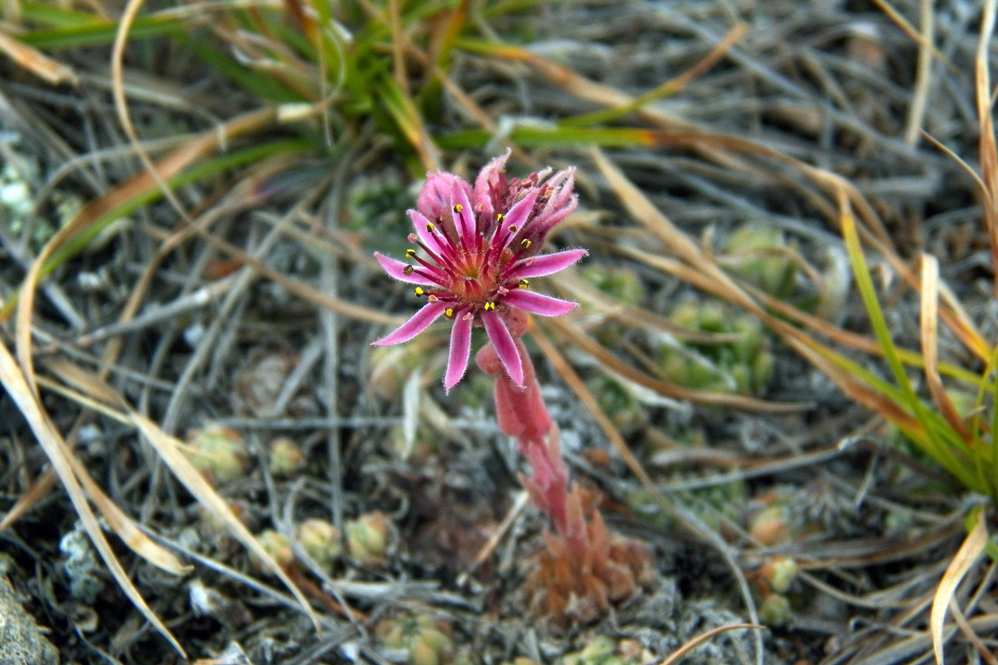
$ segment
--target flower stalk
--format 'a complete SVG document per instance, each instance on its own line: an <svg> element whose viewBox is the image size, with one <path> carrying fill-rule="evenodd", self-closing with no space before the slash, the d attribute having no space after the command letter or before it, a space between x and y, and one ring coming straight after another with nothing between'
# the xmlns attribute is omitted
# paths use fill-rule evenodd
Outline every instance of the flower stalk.
<svg viewBox="0 0 998 665"><path fill-rule="evenodd" d="M531 279L557 273L586 256L586 250L574 249L541 255L546 235L577 206L572 168L552 174L550 168L521 179L508 179L504 170L508 153L489 162L473 185L450 173L430 173L414 210L408 211L414 228L405 262L374 254L387 275L414 286L414 294L428 302L404 324L374 345L393 345L411 340L442 316L454 322L444 386L448 392L464 377L469 363L473 328L483 328L489 341L475 356L479 369L495 378L496 414L500 430L518 441L518 450L530 464L531 476L520 478L534 505L549 517L555 531L545 534L546 547L532 559L527 584L534 610L562 624L595 621L611 607L633 597L650 575L651 551L644 545L608 533L599 512L595 495L569 482L569 470L561 454L558 432L543 401L534 366L520 337L527 331L528 315L557 316L571 312L578 304L530 291Z"/></svg>

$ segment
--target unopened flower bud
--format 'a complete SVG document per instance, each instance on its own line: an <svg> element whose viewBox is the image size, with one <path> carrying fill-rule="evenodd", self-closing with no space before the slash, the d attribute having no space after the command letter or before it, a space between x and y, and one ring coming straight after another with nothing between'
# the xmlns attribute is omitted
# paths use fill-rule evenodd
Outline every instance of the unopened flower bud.
<svg viewBox="0 0 998 665"><path fill-rule="evenodd" d="M320 567L327 572L332 570L334 563L343 554L342 536L339 530L331 523L325 520L313 518L303 522L298 526L296 534L298 541L309 557Z"/></svg>
<svg viewBox="0 0 998 665"><path fill-rule="evenodd" d="M763 624L774 627L780 627L785 625L791 621L793 617L793 612L787 597L777 593L772 593L765 598L760 605L758 612L759 617Z"/></svg>
<svg viewBox="0 0 998 665"><path fill-rule="evenodd" d="M377 511L361 515L357 519L348 521L345 526L348 550L351 556L363 565L381 563L384 559L389 540L390 526L384 513Z"/></svg>
<svg viewBox="0 0 998 665"><path fill-rule="evenodd" d="M762 568L762 573L772 590L781 594L786 592L795 578L798 568L794 559L781 556L777 556L764 564Z"/></svg>
<svg viewBox="0 0 998 665"><path fill-rule="evenodd" d="M764 508L754 515L750 521L749 528L750 535L763 546L771 546L787 542L790 538L790 530L785 518L783 506L774 505Z"/></svg>
<svg viewBox="0 0 998 665"><path fill-rule="evenodd" d="M306 461L306 456L299 446L288 437L278 437L269 444L269 470L274 476L283 477L288 477L298 474L303 468Z"/></svg>
<svg viewBox="0 0 998 665"><path fill-rule="evenodd" d="M188 436L189 447L186 451L193 466L214 486L242 477L246 473L249 459L245 442L237 432L229 428L210 425L202 429L192 431Z"/></svg>
<svg viewBox="0 0 998 665"><path fill-rule="evenodd" d="M282 568L286 568L292 564L294 560L294 556L291 544L287 537L280 533L272 529L266 529L256 536L257 540L266 553ZM254 562L258 568L263 569L262 562Z"/></svg>

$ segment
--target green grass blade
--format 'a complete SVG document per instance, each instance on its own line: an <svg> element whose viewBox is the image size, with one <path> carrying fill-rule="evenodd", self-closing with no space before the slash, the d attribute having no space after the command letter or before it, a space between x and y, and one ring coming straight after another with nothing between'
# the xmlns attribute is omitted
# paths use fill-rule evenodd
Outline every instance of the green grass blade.
<svg viewBox="0 0 998 665"><path fill-rule="evenodd" d="M893 341L881 308L877 299L874 285L859 240L854 218L849 212L841 216L842 233L853 270L853 275L876 337L902 395L901 403L920 422L928 435L920 442L927 447L925 451L970 490L984 491L970 465L956 456L956 451L965 449L966 444L937 413L934 419L915 393Z"/></svg>

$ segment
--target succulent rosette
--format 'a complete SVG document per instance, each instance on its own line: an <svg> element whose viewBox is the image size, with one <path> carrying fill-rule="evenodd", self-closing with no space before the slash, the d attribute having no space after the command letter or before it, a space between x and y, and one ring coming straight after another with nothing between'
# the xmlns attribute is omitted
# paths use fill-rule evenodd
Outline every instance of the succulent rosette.
<svg viewBox="0 0 998 665"><path fill-rule="evenodd" d="M415 228L408 240L415 246L407 251L407 263L374 253L385 272L395 279L415 285L415 294L428 302L398 329L373 344L392 345L409 341L442 316L453 321L449 358L443 385L448 392L461 379L468 368L473 327L483 327L507 374L519 387L524 385L524 369L509 325L521 311L544 316L564 315L578 304L528 290L532 278L553 274L571 265L587 254L586 250L576 249L540 255L545 236L578 205L574 189L574 168L553 173L550 168L521 179L508 180L504 168L510 152L496 158L483 168L473 185L452 173L431 172L417 200L417 209L407 211Z"/></svg>

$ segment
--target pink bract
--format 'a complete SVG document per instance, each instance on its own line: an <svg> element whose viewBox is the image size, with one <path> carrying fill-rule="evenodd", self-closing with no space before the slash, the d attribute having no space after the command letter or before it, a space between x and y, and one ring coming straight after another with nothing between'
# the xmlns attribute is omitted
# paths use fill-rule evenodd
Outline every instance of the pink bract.
<svg viewBox="0 0 998 665"><path fill-rule="evenodd" d="M552 274L572 265L588 253L580 248L540 256L539 251L547 234L577 206L572 168L552 174L550 169L519 179L508 180L504 171L509 152L484 166L473 186L456 175L442 172L430 173L417 201L417 209L408 211L415 230L408 238L416 247L407 251L408 264L375 252L375 256L389 277L415 285L416 296L427 298L428 303L398 329L373 344L390 345L408 342L442 316L454 322L444 386L448 392L465 374L470 356L472 328L483 326L509 378L522 389L525 375L510 326L517 309L543 316L558 316L570 312L578 304L529 291L529 279Z"/></svg>

